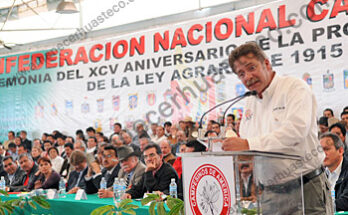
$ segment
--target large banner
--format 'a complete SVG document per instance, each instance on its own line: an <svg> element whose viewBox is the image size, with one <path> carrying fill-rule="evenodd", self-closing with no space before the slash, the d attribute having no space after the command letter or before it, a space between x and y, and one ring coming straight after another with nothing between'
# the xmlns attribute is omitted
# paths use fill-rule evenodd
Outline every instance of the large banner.
<svg viewBox="0 0 348 215"><path fill-rule="evenodd" d="M178 121L188 115L197 119L208 109L218 103L244 93L246 89L232 72L228 64L228 55L237 46L247 41L257 41L270 58L274 69L279 74L299 77L308 83L317 97L320 112L326 107L332 107L338 114L348 103L348 68L347 64L348 2L343 0L287 0L195 20L163 26L96 41L78 43L79 38L83 37L86 32L81 30L43 51L25 53L0 57L0 133L1 139L6 139L7 131L25 129L33 136L57 129L72 134L78 129L93 126L106 133L110 133L114 122L118 121L131 128L134 121L161 122L168 120ZM230 110L239 116L242 110L242 102ZM210 117L214 118L224 112L224 107L211 113ZM97 16L90 24L99 24ZM66 46L72 43L76 45Z"/></svg>

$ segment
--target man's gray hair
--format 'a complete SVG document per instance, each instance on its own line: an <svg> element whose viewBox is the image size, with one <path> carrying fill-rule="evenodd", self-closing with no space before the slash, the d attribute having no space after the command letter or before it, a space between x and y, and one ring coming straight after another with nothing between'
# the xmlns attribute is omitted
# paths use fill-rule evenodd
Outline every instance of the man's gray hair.
<svg viewBox="0 0 348 215"><path fill-rule="evenodd" d="M22 159L23 157L27 157L29 160L33 161L33 160L30 154L26 153L22 153L24 154L19 155L19 159L18 160Z"/></svg>
<svg viewBox="0 0 348 215"><path fill-rule="evenodd" d="M342 141L339 136L335 134L330 132L325 132L327 133L323 133L320 137L320 139L327 138L325 137L330 138L331 138L334 143L334 145L337 150L342 147L344 147L344 145Z"/></svg>

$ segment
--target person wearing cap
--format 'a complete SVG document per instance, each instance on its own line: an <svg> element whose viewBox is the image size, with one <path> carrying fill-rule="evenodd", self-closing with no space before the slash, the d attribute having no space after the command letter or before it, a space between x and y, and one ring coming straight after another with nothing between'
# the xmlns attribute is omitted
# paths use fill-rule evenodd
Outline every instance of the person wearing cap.
<svg viewBox="0 0 348 215"><path fill-rule="evenodd" d="M194 132L197 132L197 128L194 127L194 123L192 119L192 117L188 116L186 116L183 121L184 121L185 125L185 131L184 129L187 138L189 139L187 140L193 140L196 138L192 136L193 131Z"/></svg>
<svg viewBox="0 0 348 215"><path fill-rule="evenodd" d="M118 174L119 179L120 178L124 178L128 189L132 187L132 185L138 184L142 177L145 172L146 167L141 161L140 163L138 155L131 147L127 146L123 146L117 149L117 155L121 164L121 168Z"/></svg>

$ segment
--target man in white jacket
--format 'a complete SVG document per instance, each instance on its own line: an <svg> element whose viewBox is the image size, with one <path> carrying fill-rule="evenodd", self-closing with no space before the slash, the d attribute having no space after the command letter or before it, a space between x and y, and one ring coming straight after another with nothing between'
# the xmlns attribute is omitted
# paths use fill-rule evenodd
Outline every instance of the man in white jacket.
<svg viewBox="0 0 348 215"><path fill-rule="evenodd" d="M302 213L297 204L290 204L292 190L287 191L283 188L297 183L303 172L305 214L332 214L332 208L327 179L322 166L325 155L318 141L316 120L317 106L315 98L311 90L302 80L288 76L284 77L277 75L272 69L271 63L260 47L254 42L249 42L236 48L229 56L229 62L232 69L248 90L257 91L257 95L247 98L240 127L240 137L233 137L226 139L223 143L222 150L229 151L253 150L284 153L301 157L303 161L291 162L287 160L269 163L267 179L260 182L264 186L263 195L263 214L293 214ZM278 173L286 170L290 173L282 177L277 177ZM276 204L270 205L265 204L268 199ZM287 192L286 196L281 194L281 190ZM295 199L299 196L294 193Z"/></svg>

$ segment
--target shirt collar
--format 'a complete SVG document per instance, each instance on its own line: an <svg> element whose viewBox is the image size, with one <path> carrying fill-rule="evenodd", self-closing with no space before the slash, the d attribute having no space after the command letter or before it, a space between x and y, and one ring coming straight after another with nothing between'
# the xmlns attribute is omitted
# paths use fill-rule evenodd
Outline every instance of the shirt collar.
<svg viewBox="0 0 348 215"><path fill-rule="evenodd" d="M267 98L273 95L274 95L274 91L276 90L277 82L279 82L279 76L274 72L273 71L274 75L271 81L271 82L267 88L263 91L261 95L262 95L262 99L265 98ZM259 96L258 98L260 99Z"/></svg>
<svg viewBox="0 0 348 215"><path fill-rule="evenodd" d="M111 170L107 170L107 174L108 173L111 175L114 170L115 169L117 165L115 165Z"/></svg>

